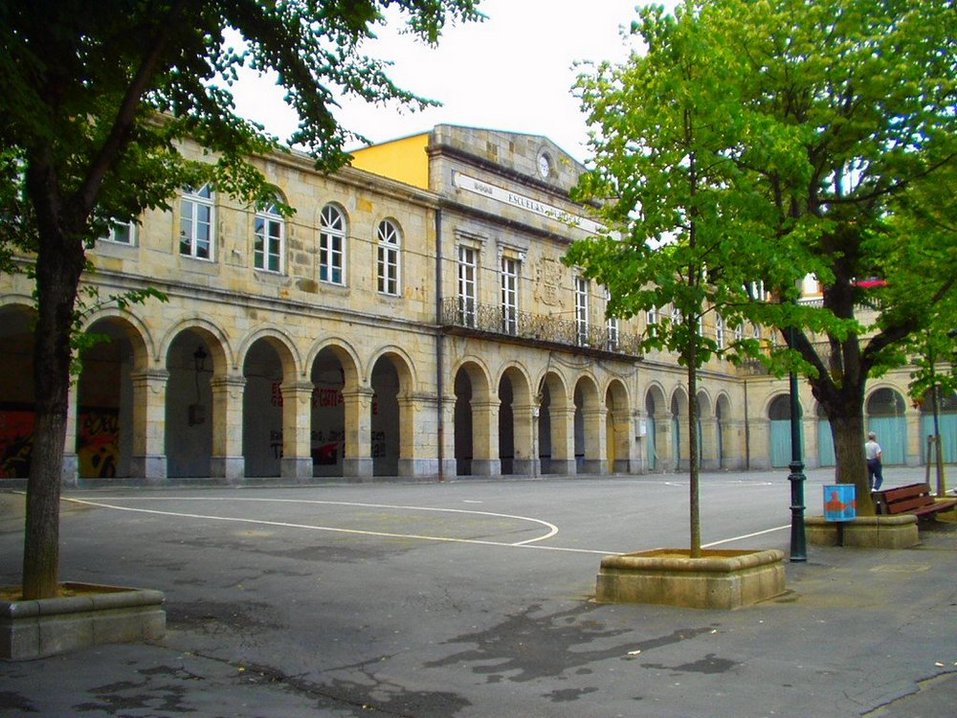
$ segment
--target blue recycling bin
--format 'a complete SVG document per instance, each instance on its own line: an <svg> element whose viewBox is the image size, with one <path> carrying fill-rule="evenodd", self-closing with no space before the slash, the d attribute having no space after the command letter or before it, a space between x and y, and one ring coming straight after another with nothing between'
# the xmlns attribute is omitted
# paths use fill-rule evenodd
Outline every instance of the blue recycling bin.
<svg viewBox="0 0 957 718"><path fill-rule="evenodd" d="M826 521L842 522L851 521L856 518L856 486L852 484L838 484L834 485L824 485L823 490L824 516Z"/></svg>

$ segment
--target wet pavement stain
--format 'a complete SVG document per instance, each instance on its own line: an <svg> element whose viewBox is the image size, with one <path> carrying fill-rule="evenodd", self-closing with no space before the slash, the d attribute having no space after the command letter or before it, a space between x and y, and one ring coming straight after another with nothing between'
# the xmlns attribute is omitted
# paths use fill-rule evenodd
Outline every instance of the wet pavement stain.
<svg viewBox="0 0 957 718"><path fill-rule="evenodd" d="M38 712L30 700L15 692L4 691L0 691L0 710L18 710L20 714L29 713L34 713Z"/></svg>
<svg viewBox="0 0 957 718"><path fill-rule="evenodd" d="M588 650L584 647L596 641L633 633L632 628L609 629L591 617L595 607L584 604L556 614L537 616L533 615L541 609L541 605L533 605L486 630L463 634L443 643L448 644L462 643L475 645L442 659L422 664L428 668L469 664L474 673L487 675L486 683L497 683L505 681L523 682L562 676L565 672L582 676L594 662L610 659L632 660L645 652L714 631L711 626L691 629L678 629L667 635L600 649Z"/></svg>
<svg viewBox="0 0 957 718"><path fill-rule="evenodd" d="M662 664L642 663L642 667L655 669L686 673L690 672L706 674L718 674L728 672L740 663L726 659L719 658L709 653L703 659L689 663L672 666L667 666Z"/></svg>
<svg viewBox="0 0 957 718"><path fill-rule="evenodd" d="M542 696L554 702L569 702L578 700L581 696L596 692L600 689L594 687L581 689L562 689L553 691Z"/></svg>
<svg viewBox="0 0 957 718"><path fill-rule="evenodd" d="M243 678L244 684L263 685L268 684L279 685L298 694L315 700L318 708L335 708L340 711L349 709L357 717L379 715L424 718L452 718L461 710L472 705L470 701L451 692L410 690L396 683L379 678L366 667L357 672L364 678L360 680L341 680L335 679L320 684L312 682L298 676L291 676L267 666L250 665L245 667ZM372 666L380 662L379 658L367 663Z"/></svg>
<svg viewBox="0 0 957 718"><path fill-rule="evenodd" d="M186 689L178 686L154 682L148 675L142 682L124 681L95 688L90 691L97 699L74 705L73 709L78 713L101 711L113 715L126 715L125 711L136 710L149 710L149 714L168 715L174 713L191 713L195 710L189 707Z"/></svg>

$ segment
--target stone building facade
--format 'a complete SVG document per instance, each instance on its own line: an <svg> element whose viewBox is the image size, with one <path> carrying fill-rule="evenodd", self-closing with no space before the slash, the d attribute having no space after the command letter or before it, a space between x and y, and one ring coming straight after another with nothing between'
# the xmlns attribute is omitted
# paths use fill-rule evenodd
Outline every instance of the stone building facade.
<svg viewBox="0 0 957 718"><path fill-rule="evenodd" d="M255 160L297 213L285 220L271 207L245 207L207 187L186 189L168 212L147 212L136 226L119 226L88 253L97 270L84 279L104 297L135 287L154 286L168 297L122 311L107 305L90 310L85 327L105 338L82 355L82 372L73 388L66 480L124 479L154 483L212 477L232 482L268 479L483 476L662 472L688 467L685 374L669 354L638 355L635 338L649 319L607 320L604 291L559 261L570 243L595 228L586 210L567 197L584 168L545 137L441 125L429 132L357 151L353 165L331 175L318 174L308 158L292 153ZM704 469L765 469L788 464L787 383L713 358L700 374L701 464ZM25 476L32 429L32 286L25 275L0 276L0 479ZM894 442L889 459L910 464L922 461L928 413L905 402L907 374L903 371L873 383L867 410ZM833 451L808 389L801 388L807 464L833 464ZM957 406L945 403L946 429Z"/></svg>

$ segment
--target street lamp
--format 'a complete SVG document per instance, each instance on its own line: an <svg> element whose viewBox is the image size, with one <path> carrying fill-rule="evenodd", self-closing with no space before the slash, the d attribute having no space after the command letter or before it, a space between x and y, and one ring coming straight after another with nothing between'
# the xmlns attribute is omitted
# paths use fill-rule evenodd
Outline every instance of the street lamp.
<svg viewBox="0 0 957 718"><path fill-rule="evenodd" d="M805 476L802 456L797 373L792 370L789 374L791 449L792 460L789 465L790 473L788 478L791 484L791 511L790 562L803 562L807 560L804 518L804 488ZM795 342L795 327L788 327L789 343L792 348Z"/></svg>

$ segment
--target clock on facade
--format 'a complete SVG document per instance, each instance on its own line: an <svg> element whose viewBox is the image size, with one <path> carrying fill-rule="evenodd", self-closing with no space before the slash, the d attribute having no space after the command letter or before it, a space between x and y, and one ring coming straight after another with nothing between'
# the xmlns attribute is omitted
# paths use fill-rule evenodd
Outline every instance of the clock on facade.
<svg viewBox="0 0 957 718"><path fill-rule="evenodd" d="M551 159L547 153L543 152L539 154L538 161L538 169L539 173L543 179L548 177L551 171Z"/></svg>

